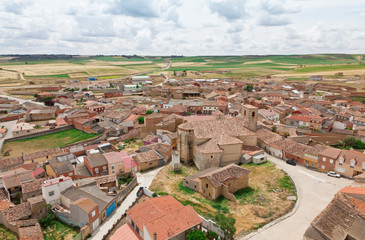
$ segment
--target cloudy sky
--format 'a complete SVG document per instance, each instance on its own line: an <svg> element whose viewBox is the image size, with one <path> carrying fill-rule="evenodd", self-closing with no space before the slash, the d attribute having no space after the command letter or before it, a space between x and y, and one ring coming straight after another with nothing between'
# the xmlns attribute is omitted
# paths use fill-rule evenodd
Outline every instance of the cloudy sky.
<svg viewBox="0 0 365 240"><path fill-rule="evenodd" d="M117 54L162 55L228 55L269 54L343 53L365 53L365 0L359 0L101 0L0 0L0 54L44 53L81 54Z"/></svg>

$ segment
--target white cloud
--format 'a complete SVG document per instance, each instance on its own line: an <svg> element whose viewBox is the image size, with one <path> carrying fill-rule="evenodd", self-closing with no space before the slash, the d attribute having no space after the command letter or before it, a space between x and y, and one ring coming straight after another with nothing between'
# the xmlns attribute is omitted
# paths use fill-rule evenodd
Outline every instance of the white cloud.
<svg viewBox="0 0 365 240"><path fill-rule="evenodd" d="M360 0L337 1L329 0L318 1L314 0L299 1L295 0L153 0L107 0L103 1L89 0L68 1L58 0L35 0L30 2L26 0L0 0L0 54L19 53L54 53L77 54L122 54L169 55L173 54L194 55L241 54L278 54L332 52L365 53L364 41L365 35L364 14L365 2Z"/></svg>

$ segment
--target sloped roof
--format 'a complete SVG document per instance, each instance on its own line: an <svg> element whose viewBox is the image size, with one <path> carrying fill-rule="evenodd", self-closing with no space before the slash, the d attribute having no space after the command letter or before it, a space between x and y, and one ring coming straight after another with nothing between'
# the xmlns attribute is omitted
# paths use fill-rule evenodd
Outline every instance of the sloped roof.
<svg viewBox="0 0 365 240"><path fill-rule="evenodd" d="M246 123L244 119L235 117L237 118L224 119L207 121L193 121L189 122L179 125L179 129L186 130L193 130L195 135L197 139L205 139L217 137L223 132L230 136L235 137L253 135L254 133L246 127Z"/></svg>
<svg viewBox="0 0 365 240"><path fill-rule="evenodd" d="M196 213L191 206L184 206L174 198L171 196L163 196L149 199L135 206L126 212L128 214L139 229L143 229L144 224L152 236L156 232L158 240L165 240L198 224L202 221Z"/></svg>
<svg viewBox="0 0 365 240"><path fill-rule="evenodd" d="M174 236L191 228L201 223L202 220L190 205L184 207L154 220L149 222L145 226L152 237L155 232L158 240L162 240L169 239Z"/></svg>
<svg viewBox="0 0 365 240"><path fill-rule="evenodd" d="M234 178L236 179L251 172L250 170L246 169L235 164L230 164L226 166L213 171L202 176L199 177L201 178L205 178L205 177L211 182L213 186L218 187L223 185L223 184L227 179Z"/></svg>
<svg viewBox="0 0 365 240"><path fill-rule="evenodd" d="M143 240L131 226L131 225L127 222L116 230L110 238L110 240L121 240L119 239L128 240Z"/></svg>

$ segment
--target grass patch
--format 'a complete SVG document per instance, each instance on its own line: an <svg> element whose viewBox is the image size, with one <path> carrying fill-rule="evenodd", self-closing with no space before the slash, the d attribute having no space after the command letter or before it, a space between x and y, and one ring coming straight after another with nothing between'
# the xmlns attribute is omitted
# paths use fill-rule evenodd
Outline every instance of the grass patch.
<svg viewBox="0 0 365 240"><path fill-rule="evenodd" d="M241 204L245 204L249 203L250 204L254 204L256 201L257 196L259 193L259 191L254 189L250 187L246 187L248 188L241 189L234 193L234 194L236 198Z"/></svg>
<svg viewBox="0 0 365 240"><path fill-rule="evenodd" d="M182 181L180 181L178 185L178 187L179 191L180 191L185 194L190 195L195 194L195 191L191 189L184 186Z"/></svg>
<svg viewBox="0 0 365 240"><path fill-rule="evenodd" d="M285 177L279 179L278 182L279 180L279 186L282 188L289 189L287 190L294 191L295 189L294 185L293 183L288 175L283 176Z"/></svg>
<svg viewBox="0 0 365 240"><path fill-rule="evenodd" d="M81 141L88 140L99 135L82 132L76 129L72 129L45 135L31 138L5 142L3 149L4 150L9 148L13 150L10 153L11 157L21 155L21 153L29 153L43 150L52 148L63 147L67 145Z"/></svg>
<svg viewBox="0 0 365 240"><path fill-rule="evenodd" d="M43 235L45 240L56 240L71 239L78 234L79 230L80 229L74 228L73 228L59 221L56 221L55 223L56 229L54 229L54 226L48 227L50 228L43 229Z"/></svg>
<svg viewBox="0 0 365 240"><path fill-rule="evenodd" d="M9 230L4 227L4 226L0 224L0 239L7 240L16 240L18 239L16 235L17 234L15 234Z"/></svg>

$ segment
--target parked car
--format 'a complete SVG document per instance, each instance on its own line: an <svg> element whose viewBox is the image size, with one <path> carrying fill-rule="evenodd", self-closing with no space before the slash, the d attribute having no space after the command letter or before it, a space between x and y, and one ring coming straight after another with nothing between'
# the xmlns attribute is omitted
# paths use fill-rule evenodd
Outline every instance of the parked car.
<svg viewBox="0 0 365 240"><path fill-rule="evenodd" d="M340 178L340 174L337 173L333 171L329 171L327 174L328 176Z"/></svg>
<svg viewBox="0 0 365 240"><path fill-rule="evenodd" d="M293 166L296 166L296 162L292 160L286 160L286 163Z"/></svg>

